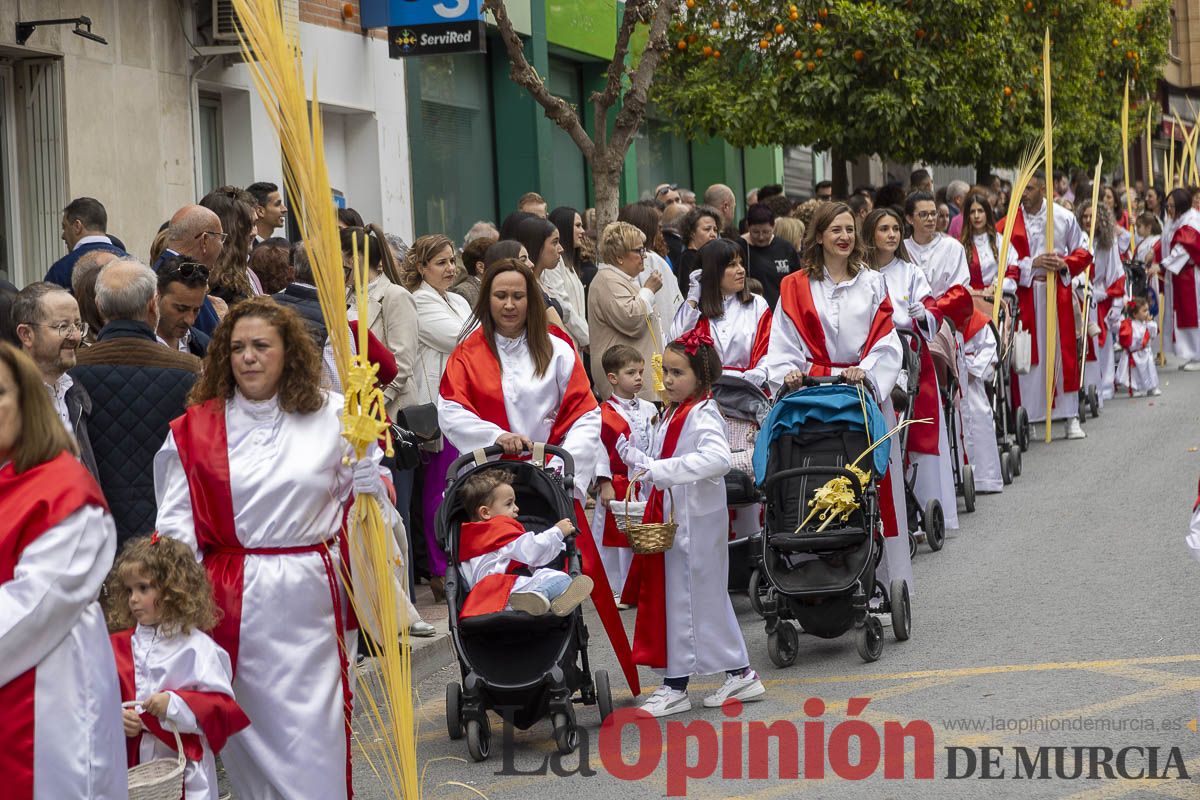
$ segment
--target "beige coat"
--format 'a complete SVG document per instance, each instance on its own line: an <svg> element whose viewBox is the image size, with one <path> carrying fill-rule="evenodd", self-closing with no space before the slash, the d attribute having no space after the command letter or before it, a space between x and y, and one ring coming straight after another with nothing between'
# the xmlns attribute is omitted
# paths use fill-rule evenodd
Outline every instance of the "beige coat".
<svg viewBox="0 0 1200 800"><path fill-rule="evenodd" d="M385 406L390 418L395 420L403 407L424 401L414 399L414 373L418 352L418 315L413 294L392 282L382 273L368 284L367 318L369 331L394 354L397 365L397 376L384 390ZM351 302L348 312L350 319L357 319L357 306Z"/></svg>
<svg viewBox="0 0 1200 800"><path fill-rule="evenodd" d="M603 400L611 395L611 387L605 375L602 364L604 352L614 344L627 344L642 353L645 367L643 392L638 396L653 401L660 399L654 390L651 363L652 355L662 352L662 326L656 310L654 293L638 285L636 280L611 265L601 264L588 291L588 322L590 337L591 372L596 391Z"/></svg>
<svg viewBox="0 0 1200 800"><path fill-rule="evenodd" d="M441 378L450 353L454 350L472 317L471 307L465 299L456 293L448 292L444 297L424 281L413 293L419 320L418 345L413 384L414 388L411 404L437 403Z"/></svg>

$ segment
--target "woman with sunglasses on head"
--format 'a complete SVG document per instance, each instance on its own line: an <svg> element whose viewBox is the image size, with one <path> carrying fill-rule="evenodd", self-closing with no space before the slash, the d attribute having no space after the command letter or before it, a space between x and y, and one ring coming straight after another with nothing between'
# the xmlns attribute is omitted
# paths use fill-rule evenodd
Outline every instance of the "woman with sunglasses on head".
<svg viewBox="0 0 1200 800"><path fill-rule="evenodd" d="M212 191L200 201L200 205L214 212L220 220L224 243L211 270L210 281L212 294L223 300L230 306L240 301L263 293L261 284L248 266L250 248L255 232L255 202L252 196L236 187L224 186Z"/></svg>
<svg viewBox="0 0 1200 800"><path fill-rule="evenodd" d="M764 366L773 393L800 388L806 376L841 375L849 384L869 384L887 420L896 419L890 396L901 370L903 349L893 321L893 310L885 277L868 267L866 252L858 235L855 215L845 203L828 201L816 207L807 230L801 270L782 279L780 300L773 317L769 346ZM889 469L878 484L885 543L880 579L886 587L893 578L904 578L912 586L902 465L898 446L890 449Z"/></svg>

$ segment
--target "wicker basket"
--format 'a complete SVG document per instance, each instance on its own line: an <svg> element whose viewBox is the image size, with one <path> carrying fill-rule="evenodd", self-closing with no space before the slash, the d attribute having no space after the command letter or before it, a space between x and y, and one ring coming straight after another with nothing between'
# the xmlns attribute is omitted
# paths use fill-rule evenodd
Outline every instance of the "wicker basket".
<svg viewBox="0 0 1200 800"><path fill-rule="evenodd" d="M635 524L629 519L628 502L636 479L631 481L626 493L625 504L626 525L624 531L634 553L638 555L651 555L665 552L672 547L677 525L674 519L674 503L670 488L668 492L672 499L671 508L668 521L652 523L639 522Z"/></svg>
<svg viewBox="0 0 1200 800"><path fill-rule="evenodd" d="M184 771L186 763L181 739L173 724L169 724L170 729L175 736L177 759L155 759L128 769L129 796L130 800L180 800L184 793ZM138 701L122 703L126 708L138 706Z"/></svg>
<svg viewBox="0 0 1200 800"><path fill-rule="evenodd" d="M612 515L615 525L620 532L626 532L630 526L640 524L644 515L646 505L645 501L627 501L623 503L615 501L608 506L608 513Z"/></svg>

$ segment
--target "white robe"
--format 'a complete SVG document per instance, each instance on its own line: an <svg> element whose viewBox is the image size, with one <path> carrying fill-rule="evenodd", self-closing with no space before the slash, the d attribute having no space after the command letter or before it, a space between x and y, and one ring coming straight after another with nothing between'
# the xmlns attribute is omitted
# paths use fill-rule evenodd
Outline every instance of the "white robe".
<svg viewBox="0 0 1200 800"><path fill-rule="evenodd" d="M317 552L291 555L246 555L244 566L244 587L234 690L238 701L254 724L230 738L221 754L238 800L314 797L333 799L346 797L347 742L344 726L344 699L335 613L344 613L345 595L334 609L323 557ZM253 403L237 392L225 407L234 520L237 538L245 548L311 546L333 539L340 531L343 505L352 488L352 468L342 462L351 450L341 435L342 396L330 393L324 406L313 414L289 414L279 409L277 398ZM188 483L172 432L154 460L158 531L198 549ZM349 664L354 665L357 637L351 637L347 645ZM336 547L330 552L336 576L341 574L340 560Z"/></svg>
<svg viewBox="0 0 1200 800"><path fill-rule="evenodd" d="M1130 390L1143 392L1158 388L1159 383L1155 361L1156 341L1158 333L1156 321L1143 322L1133 319L1131 323L1133 336L1129 354L1130 366ZM1150 335L1149 344L1142 345L1146 332Z"/></svg>
<svg viewBox="0 0 1200 800"><path fill-rule="evenodd" d="M669 262L655 252L647 250L643 270L633 279L640 287L644 287L646 281L655 270L661 273L663 286L654 293L654 308L659 324L657 331L664 331L673 318L684 298L679 288L678 280ZM660 342L661 347L665 347L668 342ZM603 354L595 354L598 358Z"/></svg>
<svg viewBox="0 0 1200 800"><path fill-rule="evenodd" d="M995 237L997 249L999 247L1000 239L998 234L983 233L973 236L973 242L979 259L981 276L985 286L993 286L998 272L996 259L992 251L991 243L992 237ZM1019 258L1015 249L1010 242L1006 266L1017 263ZM1007 292L1015 292L1017 283L1010 278L1005 278L1002 289Z"/></svg>
<svg viewBox="0 0 1200 800"><path fill-rule="evenodd" d="M632 562L633 552L630 547L611 547L603 544L603 536L609 509L597 499L590 527L610 585L616 595L621 594ZM654 421L658 413L656 407L648 401L637 397L629 400L619 398L614 394L605 401L617 411L629 424L631 435L629 441L641 452L651 451ZM597 458L596 478L611 478L612 468L606 453L601 452ZM619 508L625 497L616 497L613 502Z"/></svg>
<svg viewBox="0 0 1200 800"><path fill-rule="evenodd" d="M936 233L930 242L923 245L919 244L911 237L905 240L904 244L911 258L925 273L935 298L939 298L955 285L970 286L970 274L965 250L960 242L946 234Z"/></svg>
<svg viewBox="0 0 1200 800"><path fill-rule="evenodd" d="M168 691L169 700L165 721L174 723L180 734L199 734L203 748L203 759L199 762L187 760L184 773L185 800L216 800L219 796L214 755L192 710L174 690L211 692L234 696L230 678L232 671L229 655L211 637L195 629L188 634L160 635L157 628L138 625L131 636L131 643L136 697L143 701L159 691ZM154 759L176 759L176 752L150 733L143 733L139 747L140 763L144 764Z"/></svg>
<svg viewBox="0 0 1200 800"><path fill-rule="evenodd" d="M1171 223L1169 231L1164 231L1162 267L1173 276L1177 275L1191 263L1190 257L1182 245L1174 243L1174 237L1182 227L1187 226L1200 232L1200 211L1190 209ZM1174 322L1174 317L1172 313L1173 352L1186 362L1200 361L1200 328L1185 328ZM1200 308L1200 274L1195 279L1195 298L1183 298L1180 302L1190 302ZM1169 294L1173 296L1179 287L1173 286L1174 281L1169 281ZM1166 309L1170 310L1174 307L1169 304Z"/></svg>
<svg viewBox="0 0 1200 800"><path fill-rule="evenodd" d="M972 465L976 490L983 492L1002 492L1003 484L993 411L986 389L995 372L997 364L997 342L990 325L984 325L976 334L966 341L963 353L968 373L968 380L963 393L962 411L965 445L969 461Z"/></svg>
<svg viewBox="0 0 1200 800"><path fill-rule="evenodd" d="M563 309L562 320L567 332L579 348L583 349L589 347L590 337L586 314L587 309L583 284L575 270L566 265L561 258L556 268L543 271L539 279L542 287L549 296L559 302Z"/></svg>
<svg viewBox="0 0 1200 800"><path fill-rule="evenodd" d="M645 482L664 491L664 519L673 511L678 525L672 548L665 553L667 666L664 675L670 679L735 670L750 665L747 650L728 592L728 516L723 478L732 465L724 422L714 400L706 400L693 407L684 422L674 453L669 458L660 458L670 420L666 415L655 428Z"/></svg>
<svg viewBox="0 0 1200 800"><path fill-rule="evenodd" d="M34 699L35 714L33 784L35 800L89 799L94 800L126 800L128 796L125 749L118 678L104 617L97 598L114 558L117 534L110 514L95 506L84 506L45 532L21 551L12 579L0 585L0 687L35 668Z"/></svg>
<svg viewBox="0 0 1200 800"><path fill-rule="evenodd" d="M570 345L555 336L550 336L553 352L550 365L542 376L537 376L526 338L509 339L498 334L494 337L501 367L501 379L506 415L511 430L505 431L492 422L482 419L456 402L438 397L438 412L442 433L461 454L493 445L501 434L509 432L522 434L535 442L547 442L575 365L576 355ZM600 437L600 412L598 408L584 414L571 426L561 445L574 459L576 498L581 498L595 475L598 456L604 451L598 445Z"/></svg>
<svg viewBox="0 0 1200 800"><path fill-rule="evenodd" d="M909 451L903 454L915 472L913 491L919 505L924 508L930 499L937 498L942 506L946 530L955 530L959 527L952 458L949 444L947 423L939 395L938 401L939 409L938 454ZM879 270L884 277L893 306L893 321L898 329L916 330L928 344L938 331L937 319L928 309L915 322L908 309L909 305L934 295L925 271L912 262L896 258ZM935 373L933 385L940 387Z"/></svg>
<svg viewBox="0 0 1200 800"><path fill-rule="evenodd" d="M1033 288L1036 322L1036 345L1038 349L1038 363L1032 365L1028 374L1018 376L1021 404L1026 409L1030 422L1043 422L1046 418L1046 287L1044 282L1034 280L1033 259L1045 251L1045 211L1048 205L1044 201L1038 214L1029 214L1022 209L1031 256L1020 260L1020 286ZM1057 204L1049 204L1054 208L1055 252L1064 257L1079 248L1088 249L1087 235L1082 230L1073 214ZM1055 402L1052 419L1069 419L1078 415L1078 392L1063 392L1062 356L1061 347L1055 358L1056 374ZM1077 326L1079 321L1078 308L1073 319L1056 319L1059 331L1065 326ZM1070 279L1059 276L1054 278L1068 284Z"/></svg>
<svg viewBox="0 0 1200 800"><path fill-rule="evenodd" d="M896 419L890 396L903 363L902 344L894 331L883 337L859 360L860 351L866 342L876 310L888 293L886 281L880 273L864 268L852 278L838 285L827 277L811 286L814 305L821 321L828 358L835 363L856 363L865 371L879 401L885 421ZM907 535L908 529L901 448L893 443L889 452L889 466L897 536L885 538L884 555L878 577L887 586L893 578L905 578L913 593L913 580ZM812 361L806 347L790 317L783 310L781 301L778 313L773 314L770 344L764 362L772 392L777 395L786 375L793 369L807 371ZM804 273L794 273L783 280L809 280ZM830 372L836 376L845 370L834 367Z"/></svg>
<svg viewBox="0 0 1200 800"><path fill-rule="evenodd" d="M759 321L770 309L765 299L759 295L751 295L751 303L742 303L735 293L723 298L724 314L719 318L709 319L709 325L715 348L723 366L725 374L741 378L759 387L766 381L766 373L761 364L749 368ZM670 327L670 340L675 339L694 328L701 316L700 309L685 301L680 306Z"/></svg>
<svg viewBox="0 0 1200 800"><path fill-rule="evenodd" d="M556 526L541 532L526 532L508 544L460 563L458 568L468 590L484 577L495 574L506 575L510 563L514 560L531 568L531 575L518 575L510 593L542 591L547 579L565 575L561 570L544 567L564 551L565 545L562 531ZM511 610L511 604L505 608Z"/></svg>
<svg viewBox="0 0 1200 800"><path fill-rule="evenodd" d="M1114 346L1124 307L1124 296L1114 299L1105 319L1107 330L1104 343L1100 344L1099 335L1090 336L1096 357L1096 361L1085 361L1083 386L1096 385L1101 407L1105 400L1112 399L1115 393L1116 363L1114 356ZM1097 248L1094 253L1094 266L1089 314L1089 321L1099 324L1097 317L1099 303L1106 301L1107 289L1126 275L1115 245L1109 248Z"/></svg>

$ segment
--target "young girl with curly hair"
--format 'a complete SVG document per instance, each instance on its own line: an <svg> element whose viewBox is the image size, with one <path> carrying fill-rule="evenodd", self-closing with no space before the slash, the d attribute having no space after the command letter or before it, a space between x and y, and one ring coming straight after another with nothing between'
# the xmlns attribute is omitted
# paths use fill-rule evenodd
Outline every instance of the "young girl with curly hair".
<svg viewBox="0 0 1200 800"><path fill-rule="evenodd" d="M231 665L228 653L204 632L216 623L218 616L207 574L184 543L157 534L128 542L105 582L106 610L116 662L124 707L123 716L129 766L159 758L175 759L177 745L173 730L179 732L187 762L184 773L184 800L216 800L218 792L214 757L229 736L249 726L249 720L233 698Z"/></svg>
<svg viewBox="0 0 1200 800"><path fill-rule="evenodd" d="M723 686L703 700L705 707L719 707L727 700L752 701L766 693L757 673L750 668L746 646L727 592L711 589L728 585L728 511L723 481L732 459L721 414L711 395L711 387L723 370L711 337L695 328L667 346L663 360L665 389L669 404L653 434L650 453L644 453L622 436L615 447L629 468L630 477L651 488L643 520L658 523L673 518L678 525L672 547L663 554L635 555L621 599L638 607L633 646L634 662L664 671L664 683L642 704L642 709L657 718L691 710L687 689L691 674L727 673Z"/></svg>

